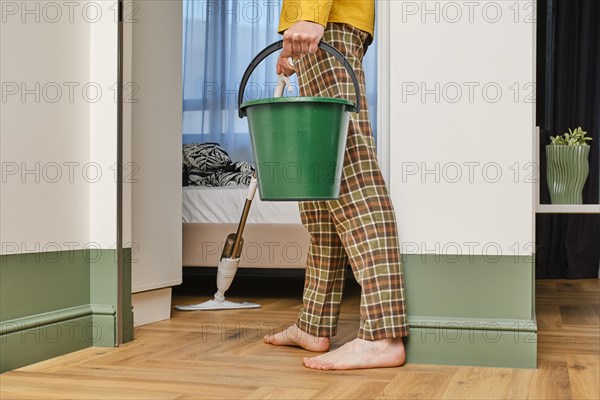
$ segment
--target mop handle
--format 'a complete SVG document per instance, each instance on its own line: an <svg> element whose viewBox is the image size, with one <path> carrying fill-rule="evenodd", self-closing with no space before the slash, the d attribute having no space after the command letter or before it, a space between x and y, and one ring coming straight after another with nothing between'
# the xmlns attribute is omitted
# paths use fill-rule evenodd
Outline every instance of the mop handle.
<svg viewBox="0 0 600 400"><path fill-rule="evenodd" d="M286 85L285 81L283 78L283 74L279 74L281 75L278 75L278 83L275 90L274 95L274 97L282 97L285 85Z"/></svg>
<svg viewBox="0 0 600 400"><path fill-rule="evenodd" d="M283 92L286 84L288 88L288 92L294 91L291 85L290 80L288 76L286 76L282 73L283 74L278 74L278 82L275 90L274 95L275 98L283 96ZM288 57L288 62L293 68L293 62L291 57L289 59Z"/></svg>
<svg viewBox="0 0 600 400"><path fill-rule="evenodd" d="M230 258L236 258L242 241L243 233L249 212L251 204L256 192L257 186L258 180L257 182L256 171L250 181L247 197L244 206L241 218L237 229L235 241L232 250L230 254Z"/></svg>
<svg viewBox="0 0 600 400"><path fill-rule="evenodd" d="M255 194L257 187L258 181L256 177L256 172L249 183L249 188L247 196L247 200L248 200L252 201L255 195Z"/></svg>

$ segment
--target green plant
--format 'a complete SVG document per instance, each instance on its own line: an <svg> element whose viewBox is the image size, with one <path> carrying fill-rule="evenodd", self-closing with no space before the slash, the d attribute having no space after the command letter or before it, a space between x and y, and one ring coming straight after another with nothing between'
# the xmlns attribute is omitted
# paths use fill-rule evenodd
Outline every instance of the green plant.
<svg viewBox="0 0 600 400"><path fill-rule="evenodd" d="M585 141L594 140L590 137L584 137L588 132L583 131L581 127L577 127L573 132L569 127L569 132L564 133L562 136L550 136L551 141L551 145L577 146L589 146Z"/></svg>

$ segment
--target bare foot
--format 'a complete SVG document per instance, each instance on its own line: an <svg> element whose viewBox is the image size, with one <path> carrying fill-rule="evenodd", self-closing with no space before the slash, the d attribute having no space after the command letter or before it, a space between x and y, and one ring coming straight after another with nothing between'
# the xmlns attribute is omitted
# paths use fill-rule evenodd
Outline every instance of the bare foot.
<svg viewBox="0 0 600 400"><path fill-rule="evenodd" d="M340 370L387 367L397 367L403 365L406 357L403 343L401 338L370 341L357 338L335 350L319 356L303 358L304 367L325 370Z"/></svg>
<svg viewBox="0 0 600 400"><path fill-rule="evenodd" d="M280 333L264 336L264 342L268 344L277 345L297 346L309 351L320 352L327 351L329 348L330 342L329 338L323 337L317 337L309 334L299 329L296 325L292 325Z"/></svg>

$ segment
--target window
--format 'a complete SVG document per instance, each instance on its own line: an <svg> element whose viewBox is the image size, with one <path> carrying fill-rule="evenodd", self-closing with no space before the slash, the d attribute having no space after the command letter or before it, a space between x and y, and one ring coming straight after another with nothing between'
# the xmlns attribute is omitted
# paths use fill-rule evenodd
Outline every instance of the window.
<svg viewBox="0 0 600 400"><path fill-rule="evenodd" d="M282 38L277 32L280 9L280 1L267 2L244 0L227 0L211 1L183 0L183 143L200 142L218 142L228 151L234 160L252 161L252 154L246 119L238 118L237 107L237 95L239 83L246 68L255 55L268 45ZM273 54L255 70L247 86L245 99L272 97L276 83L275 64L277 55ZM376 86L377 82L376 67L376 43L369 48L365 61L369 107L371 111L371 119L375 129ZM293 79L294 92L285 95L298 95Z"/></svg>

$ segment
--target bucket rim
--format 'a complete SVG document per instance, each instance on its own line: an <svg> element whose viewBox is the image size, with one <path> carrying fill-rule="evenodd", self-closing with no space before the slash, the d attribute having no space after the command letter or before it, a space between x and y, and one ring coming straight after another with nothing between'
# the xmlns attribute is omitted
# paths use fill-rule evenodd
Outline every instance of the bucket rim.
<svg viewBox="0 0 600 400"><path fill-rule="evenodd" d="M241 104L240 109L241 111L249 107L257 105L269 104L294 103L329 103L342 104L348 106L348 111L353 111L355 108L355 104L351 101L346 99L340 98L321 97L299 96L295 96L293 97L283 97L265 98L246 101Z"/></svg>

